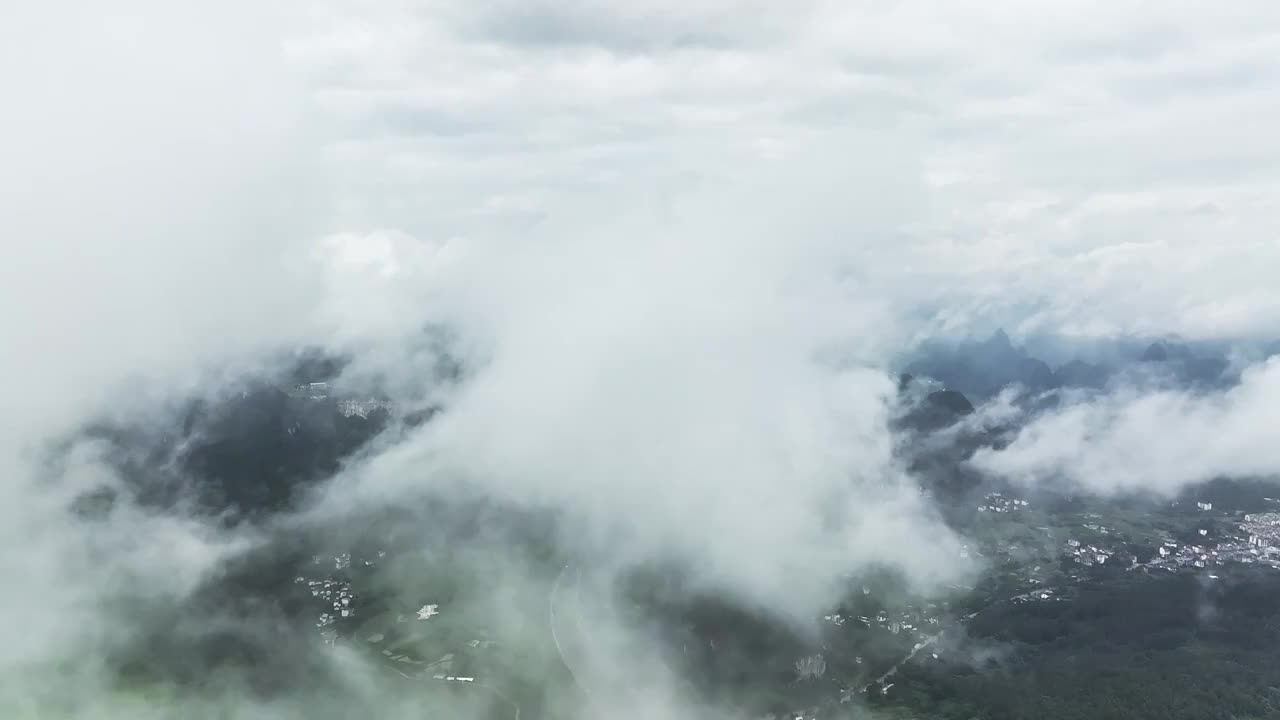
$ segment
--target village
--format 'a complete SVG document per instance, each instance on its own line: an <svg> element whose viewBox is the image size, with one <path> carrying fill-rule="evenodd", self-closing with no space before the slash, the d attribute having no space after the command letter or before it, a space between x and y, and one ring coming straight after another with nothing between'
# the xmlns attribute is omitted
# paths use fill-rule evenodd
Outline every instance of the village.
<svg viewBox="0 0 1280 720"><path fill-rule="evenodd" d="M1127 570L1154 569L1172 572L1183 569L1202 570L1226 563L1267 566L1280 569L1280 513L1274 512L1247 514L1237 523L1223 523L1207 514L1213 511L1213 503L1197 502L1197 509L1206 515L1206 519L1192 536L1195 540L1180 540L1167 536L1160 539L1154 550L1130 543L1106 527L1095 523L1087 523L1082 526L1095 540L1089 541L1069 539L1063 549L1063 555L1082 568L1100 566L1120 558ZM1105 542L1098 537L1114 537L1114 542ZM1210 579L1217 579L1217 575L1209 574ZM1142 559L1150 551L1150 559Z"/></svg>

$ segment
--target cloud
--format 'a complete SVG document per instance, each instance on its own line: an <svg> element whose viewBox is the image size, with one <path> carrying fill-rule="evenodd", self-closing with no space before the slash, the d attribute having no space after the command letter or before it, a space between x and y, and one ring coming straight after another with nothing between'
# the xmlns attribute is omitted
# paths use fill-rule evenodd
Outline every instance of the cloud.
<svg viewBox="0 0 1280 720"><path fill-rule="evenodd" d="M1050 11L1000 4L806 2L780 11L771 3L334 3L186 8L137 0L103 13L61 2L9 8L0 22L0 69L8 111L0 145L3 342L0 369L14 387L0 433L0 558L21 591L0 600L14 642L0 656L4 669L40 674L62 659L79 661L87 707L104 680L98 660L147 624L103 609L124 592L181 600L269 536L124 502L94 525L66 509L82 489L128 485L91 443L50 467L49 444L103 413L155 428L174 421L165 403L273 364L279 349L314 341L353 354L352 377L379 378L398 394L448 405L434 423L389 438L334 479L320 507L291 523L463 488L522 506L557 509L600 563L676 558L707 584L796 623L834 596L845 574L888 563L927 588L964 570L948 561L955 542L892 457L890 357L917 338L990 325L1084 336L1175 331L1191 337L1263 335L1280 319L1269 269L1277 266L1274 132L1272 5L1253 1L1228 14L1174 2L1155 17L1145 4L1073 2ZM991 470L1023 478L1062 473L1095 490L1177 488L1212 472L1274 470L1260 433L1275 370L1266 365L1223 397L1165 393L1112 396L1041 418L1008 451L979 457ZM467 374L455 387L426 389L441 327ZM5 684L0 699L29 700L48 686ZM368 699L380 685L359 681L351 692Z"/></svg>
<svg viewBox="0 0 1280 720"><path fill-rule="evenodd" d="M58 710L70 716L107 716L113 692L105 664L149 619L120 609L141 602L180 602L224 562L258 541L252 532L229 533L208 520L155 512L128 501L129 481L117 472L99 443L64 443L89 420L124 416L141 428L173 423L167 404L203 385L219 384L227 371L268 364L271 352L306 335L313 288L291 259L315 234L306 132L273 37L279 17L257 12L260 24L245 23L245 5L178 9L162 3L126 2L107 12L57 2L5 8L0 21L0 77L6 89L6 123L0 147L7 160L0 172L0 231L6 237L0 269L0 321L7 335L0 349L0 371L11 383L0 432L0 558L9 575L0 609L4 630L14 638L0 654L6 680L0 688L0 704L23 717ZM91 519L75 509L78 496L106 490L120 493L111 511Z"/></svg>
<svg viewBox="0 0 1280 720"><path fill-rule="evenodd" d="M1246 369L1239 384L1223 392L1201 393L1177 389L1159 390L1121 389L1084 402L1074 403L1032 419L1006 449L979 451L972 460L979 469L1025 483L1065 481L1083 490L1104 495L1145 492L1171 497L1184 488L1220 477L1270 477L1280 474L1280 455L1269 438L1269 428L1274 427L1280 393L1280 363L1273 359Z"/></svg>
<svg viewBox="0 0 1280 720"><path fill-rule="evenodd" d="M554 236L527 247L470 243L415 278L444 323L475 349L466 380L438 419L351 478L352 492L361 497L393 496L416 487L460 481L516 502L565 509L584 522L592 540L582 544L619 556L674 553L740 594L798 616L817 609L843 573L880 561L911 565L912 576L928 583L946 578L953 564L935 562L955 542L930 514L894 460L887 426L895 386L884 373L864 364L880 352L878 308L842 298L825 243L739 230L717 235L693 215L684 224L658 229L607 229L590 237ZM396 307L380 317L415 318L413 307ZM870 538L891 536L902 541L869 547ZM331 502L345 507L350 498L340 493ZM823 359L837 346L839 362ZM389 374L415 371L387 366Z"/></svg>
<svg viewBox="0 0 1280 720"><path fill-rule="evenodd" d="M310 214L318 194L307 178L310 150L296 90L272 43L274 17L264 12L260 24L245 24L235 5L215 10L177 10L159 3L129 2L117 13L63 13L60 4L6 10L4 75L11 111L0 144L8 161L0 177L0 190L9 200L0 211L0 223L7 237L0 300L6 309L8 338L0 362L6 374L48 391L18 394L25 423L35 414L57 414L62 400L81 406L122 375L191 370L193 366L288 341L289 317L303 323L314 296L290 252L312 239L318 228Z"/></svg>
<svg viewBox="0 0 1280 720"><path fill-rule="evenodd" d="M812 2L783 14L749 4L644 2L618 9L595 3L488 4L482 7L441 2L385 6L378 15L335 12L294 50L320 105L351 124L341 146L350 223L391 224L420 237L522 233L546 220L581 215L583 199L611 198L660 212L695 187L716 187L804 168L791 201L825 185L832 167L856 165L865 146L891 142L913 183L857 198L909 208L892 242L877 242L863 260L883 281L878 290L969 327L996 325L1088 336L1178 331L1192 337L1265 334L1277 318L1262 261L1274 251L1266 232L1277 192L1265 171L1276 159L1275 139L1244 127L1225 133L1235 116L1269 117L1278 111L1268 92L1274 39L1262 32L1274 9L1250 2L1237 13L1208 18L1193 4L1177 3L1154 15L1141 4L1072 3L1048 13L1011 4L894 4ZM834 229L853 196L852 188L800 209Z"/></svg>
<svg viewBox="0 0 1280 720"><path fill-rule="evenodd" d="M811 151L802 169L751 177L740 188L711 187L668 199L670 223L608 189L581 216L551 221L526 238L487 230L471 238L401 230L334 232L315 246L310 241L343 221L308 215L328 188L307 178L315 168L314 123L282 63L279 28L269 23L241 32L242 7L195 13L140 2L119 15L86 14L67 24L56 9L23 11L10 31L18 50L48 58L49 77L20 76L21 136L5 138L17 151L2 183L23 197L0 217L8 234L27 238L6 262L5 308L39 308L28 317L13 313L3 369L23 383L5 423L4 557L17 587L0 609L27 631L2 657L6 670L36 678L69 666L81 689L66 701L73 714L106 703L114 691L111 662L175 609L185 608L234 561L273 542L265 530L146 507L131 498L130 481L95 442L77 443L63 456L56 443L102 414L148 429L176 422L169 402L271 364L278 349L314 339L355 353L357 363L407 386L422 379L420 357L405 351L427 326L448 325L462 340L472 374L439 420L333 483L386 505L414 496L416 485L461 478L485 494L524 505L560 509L601 548L616 536L622 563L671 557L700 571L707 588L732 591L795 623L833 595L844 573L881 562L901 566L926 585L957 570L907 542L924 526L933 549L953 543L892 461L884 426L892 385L867 363L883 349L878 307L840 317L822 305L843 300L833 241L775 201L766 216L725 219L736 200L766 201L807 168L864 186L893 174L884 153L861 141L861 168L819 168ZM596 66L569 62L552 69L564 86L612 82L613 59ZM109 511L89 519L73 509L75 497L104 488L117 491ZM43 710L53 701L44 682L3 687L10 699ZM218 702L252 715L262 699L235 700L234 677ZM844 212L882 227L892 214L877 209ZM140 598L158 607L137 617L114 609ZM530 203L484 199L484 209L528 208ZM78 110L87 104L102 109L90 128ZM504 167L479 158L475 178ZM387 226L413 225L393 212ZM624 70L643 79L644 62ZM467 217L486 214L459 202ZM240 56L222 52L242 40Z"/></svg>

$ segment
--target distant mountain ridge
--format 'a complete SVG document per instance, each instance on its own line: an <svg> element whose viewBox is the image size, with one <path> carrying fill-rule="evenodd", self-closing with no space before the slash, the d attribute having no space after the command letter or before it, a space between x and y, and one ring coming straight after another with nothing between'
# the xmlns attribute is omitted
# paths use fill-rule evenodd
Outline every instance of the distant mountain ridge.
<svg viewBox="0 0 1280 720"><path fill-rule="evenodd" d="M1158 340L1151 343L1138 355L1122 356L1108 363L1092 363L1076 357L1053 370L1048 363L1014 344L1004 330L998 330L983 341L968 340L956 343L926 342L903 370L913 376L930 378L976 402L991 398L1010 386L1019 386L1032 393L1071 388L1096 390L1104 388L1117 377L1127 376L1134 380L1139 375L1158 377L1177 385L1212 387L1229 383L1231 363L1220 353L1193 350L1190 345L1173 340ZM1280 342L1263 348L1264 357L1280 351Z"/></svg>

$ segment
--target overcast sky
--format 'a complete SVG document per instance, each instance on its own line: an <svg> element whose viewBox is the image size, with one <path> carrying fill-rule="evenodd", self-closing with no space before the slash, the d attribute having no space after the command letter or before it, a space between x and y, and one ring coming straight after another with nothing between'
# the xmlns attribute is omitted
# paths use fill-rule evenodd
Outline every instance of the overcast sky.
<svg viewBox="0 0 1280 720"><path fill-rule="evenodd" d="M223 4L188 10L138 0L107 16L66 1L6 9L4 72L10 94L4 142L5 220L17 257L6 264L9 307L62 292L59 283L33 280L49 266L116 306L156 316L162 306L190 313L232 273L242 285L230 296L302 316L323 292L280 274L334 234L343 256L422 265L440 246L526 244L540 236L589 235L600 245L651 241L657 235L770 234L774 243L829 244L821 260L840 265L853 292L884 302L908 333L976 329L1097 335L1178 332L1193 337L1269 335L1280 325L1280 294L1272 292L1277 208L1277 50L1280 9L1260 0L1210 12L1200 3L1021 3L820 2L636 1L427 2ZM274 334L259 315L243 311L248 328L210 319L220 332ZM356 323L363 302L382 310L363 290L341 301L343 318ZM177 224L186 236L159 238Z"/></svg>
<svg viewBox="0 0 1280 720"><path fill-rule="evenodd" d="M1197 337L1269 333L1280 324L1280 295L1271 291L1277 259L1277 138L1280 10L1265 2L1242 2L1212 12L1199 2L1028 3L802 2L556 2L440 2L388 3L319 12L285 45L290 66L305 75L314 110L325 122L344 228L395 228L432 242L457 236L510 238L547 224L600 233L602 217L631 212L671 224L720 210L770 223L791 215L782 232L837 235L874 288L961 327L1007 323L1012 330L1089 334L1178 332ZM746 192L753 202L708 208L707 196Z"/></svg>

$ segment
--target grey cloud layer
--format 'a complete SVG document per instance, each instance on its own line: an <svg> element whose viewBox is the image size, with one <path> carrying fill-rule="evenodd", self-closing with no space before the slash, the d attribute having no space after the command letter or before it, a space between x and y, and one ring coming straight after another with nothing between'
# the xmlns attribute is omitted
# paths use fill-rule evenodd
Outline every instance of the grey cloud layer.
<svg viewBox="0 0 1280 720"><path fill-rule="evenodd" d="M848 203L891 201L909 209L910 222L895 228L911 242L878 243L867 259L914 301L951 312L940 326L993 323L1085 335L1177 331L1197 336L1252 334L1274 326L1280 314L1264 268L1274 266L1276 247L1264 230L1276 211L1276 187L1270 176L1280 148L1265 129L1280 111L1269 88L1274 82L1274 8L1249 2L1230 13L1208 14L1191 2L1167 5L1157 14L1142 4L1067 3L1050 10L1017 4L805 3L784 13L749 4L643 2L618 9L591 2L471 6L441 1L426 8L410 4L351 24L341 12L316 34L291 46L296 63L310 71L318 102L354 125L340 152L352 224L389 224L430 237L521 232L532 223L576 214L583 198L667 211L686 192L805 166L819 175L833 167L858 165L864 141L892 143L914 186L852 187L804 210L835 221ZM815 179L778 201L802 198L823 184Z"/></svg>

